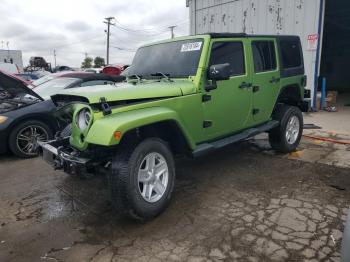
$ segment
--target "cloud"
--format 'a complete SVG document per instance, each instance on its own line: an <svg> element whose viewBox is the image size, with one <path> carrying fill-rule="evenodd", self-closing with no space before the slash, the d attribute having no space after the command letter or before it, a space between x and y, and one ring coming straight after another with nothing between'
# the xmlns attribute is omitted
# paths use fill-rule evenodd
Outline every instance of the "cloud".
<svg viewBox="0 0 350 262"><path fill-rule="evenodd" d="M83 32L88 30L92 27L90 26L86 22L80 21L74 21L66 23L66 29L67 29L74 32Z"/></svg>
<svg viewBox="0 0 350 262"><path fill-rule="evenodd" d="M131 63L134 53L130 50L134 50L143 44L164 39L170 36L167 26L175 24L179 25L175 30L176 35L188 35L188 10L185 5L185 1L161 0L135 0L127 2L123 1L107 0L102 2L95 0L62 0L58 1L36 0L36 5L30 0L21 0L21 4L8 0L2 0L0 11L2 18L0 26L0 41L10 42L10 48L23 50L24 65L28 64L30 56L43 56L53 64L53 50L56 49L57 63L79 67L86 53L90 56L100 56L105 57L106 51L106 25L102 22L106 16L116 16L116 26L112 26L110 41L111 47L109 60L113 63ZM131 29L126 31L121 28Z"/></svg>

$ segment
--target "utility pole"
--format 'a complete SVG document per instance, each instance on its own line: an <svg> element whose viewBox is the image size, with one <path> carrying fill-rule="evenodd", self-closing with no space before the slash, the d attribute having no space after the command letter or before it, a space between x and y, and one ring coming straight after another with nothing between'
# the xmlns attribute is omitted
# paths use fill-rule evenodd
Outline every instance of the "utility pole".
<svg viewBox="0 0 350 262"><path fill-rule="evenodd" d="M54 65L56 69L56 51L55 48L53 54L54 52Z"/></svg>
<svg viewBox="0 0 350 262"><path fill-rule="evenodd" d="M169 26L168 28L170 29L171 33L171 39L175 38L174 37L174 28L178 26Z"/></svg>
<svg viewBox="0 0 350 262"><path fill-rule="evenodd" d="M107 24L107 32L106 30L107 36L107 45L106 58L106 62L108 66L109 63L109 46L110 30L110 25L115 25L115 24L111 22L111 21L116 18L113 17L109 17L105 18L105 19L104 23Z"/></svg>

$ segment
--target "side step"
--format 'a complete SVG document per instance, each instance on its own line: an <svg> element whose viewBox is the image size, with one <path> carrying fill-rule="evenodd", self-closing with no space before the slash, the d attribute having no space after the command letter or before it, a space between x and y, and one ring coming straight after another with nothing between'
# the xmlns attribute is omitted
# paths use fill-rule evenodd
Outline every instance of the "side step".
<svg viewBox="0 0 350 262"><path fill-rule="evenodd" d="M280 122L273 120L262 125L252 128L243 131L243 132L218 140L209 143L205 143L198 145L196 149L192 152L193 157L198 157L207 153L214 150L222 148L226 146L246 139L252 137L256 135L270 130L278 126Z"/></svg>

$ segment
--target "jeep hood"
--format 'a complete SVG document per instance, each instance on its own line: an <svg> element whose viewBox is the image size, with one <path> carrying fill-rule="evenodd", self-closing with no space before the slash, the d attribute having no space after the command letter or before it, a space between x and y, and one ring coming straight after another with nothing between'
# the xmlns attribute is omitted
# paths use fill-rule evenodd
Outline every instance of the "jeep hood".
<svg viewBox="0 0 350 262"><path fill-rule="evenodd" d="M176 80L173 82L167 82L163 81L157 82L151 81L137 84L125 83L114 85L106 85L75 88L70 90L65 90L59 94L52 96L52 98L55 102L60 101L80 101L87 102L91 104L95 104L100 103L101 98L105 98L107 102L153 98L172 97L179 96L195 92L195 88L191 81L187 80Z"/></svg>

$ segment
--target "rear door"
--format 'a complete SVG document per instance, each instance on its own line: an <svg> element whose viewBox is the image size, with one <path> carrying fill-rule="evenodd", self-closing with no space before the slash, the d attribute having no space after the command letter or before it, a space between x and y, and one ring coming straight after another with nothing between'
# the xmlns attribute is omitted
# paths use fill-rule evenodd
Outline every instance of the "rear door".
<svg viewBox="0 0 350 262"><path fill-rule="evenodd" d="M245 127L247 121L250 114L252 102L252 94L250 86L250 73L247 64L248 59L247 55L247 39L216 39L212 40L210 48L210 55L207 67L208 69L211 65L229 63L231 76L229 80L216 81L217 88L209 92L204 91L204 98L203 105L206 128L206 135L207 139L212 139L238 131Z"/></svg>
<svg viewBox="0 0 350 262"><path fill-rule="evenodd" d="M252 73L253 93L253 108L252 112L255 125L256 124L260 124L269 120L278 94L280 83L280 79L279 62L277 48L277 44L275 39L261 38L256 38L250 39L250 46L252 54L252 67L253 75Z"/></svg>

